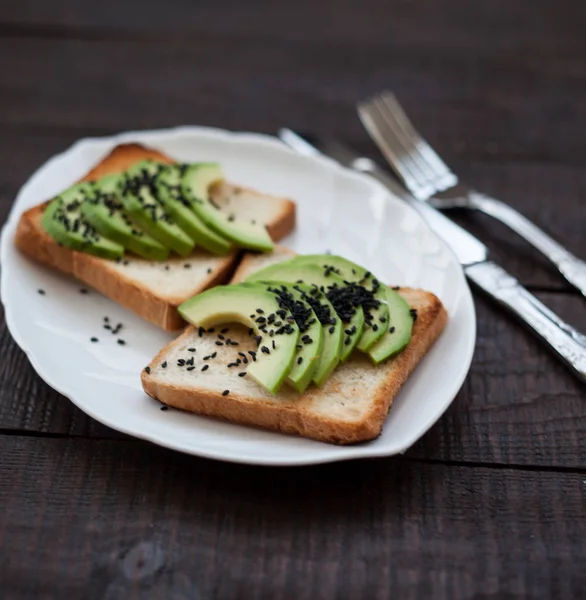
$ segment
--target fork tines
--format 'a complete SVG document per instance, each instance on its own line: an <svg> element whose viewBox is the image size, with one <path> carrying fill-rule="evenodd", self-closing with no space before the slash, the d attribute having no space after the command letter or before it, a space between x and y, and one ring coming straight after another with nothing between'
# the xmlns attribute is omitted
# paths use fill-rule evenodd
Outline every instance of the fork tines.
<svg viewBox="0 0 586 600"><path fill-rule="evenodd" d="M416 130L393 93L387 91L358 104L358 110L360 119L371 136L396 172L413 195L422 200L426 200L436 194L457 185L458 179L431 147Z"/></svg>

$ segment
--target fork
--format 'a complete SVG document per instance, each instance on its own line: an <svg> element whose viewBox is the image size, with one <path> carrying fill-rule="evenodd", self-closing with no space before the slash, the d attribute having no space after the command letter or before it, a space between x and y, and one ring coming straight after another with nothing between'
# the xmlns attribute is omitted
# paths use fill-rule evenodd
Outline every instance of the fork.
<svg viewBox="0 0 586 600"><path fill-rule="evenodd" d="M586 296L586 262L575 256L520 213L503 202L467 187L457 177L416 130L393 93L386 91L374 97L359 103L357 107L360 119L371 137L408 190L419 200L428 201L436 207L442 209L458 207L477 210L493 217L509 227L537 249L553 263L566 280Z"/></svg>

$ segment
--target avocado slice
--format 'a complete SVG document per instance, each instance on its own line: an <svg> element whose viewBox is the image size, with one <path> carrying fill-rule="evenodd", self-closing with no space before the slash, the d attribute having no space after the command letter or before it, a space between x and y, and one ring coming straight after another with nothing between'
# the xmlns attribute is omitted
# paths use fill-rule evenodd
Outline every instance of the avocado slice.
<svg viewBox="0 0 586 600"><path fill-rule="evenodd" d="M292 315L280 298L280 294L268 290L266 285L244 284L217 286L197 295L179 306L178 311L184 319L195 326L206 327L221 323L238 322L252 328L260 345L254 361L248 366L247 373L270 392L276 393L289 374L296 354L299 335L299 329ZM269 314L285 315L283 322L287 324L283 331L271 337L263 325L267 322L258 318Z"/></svg>
<svg viewBox="0 0 586 600"><path fill-rule="evenodd" d="M199 163L190 165L186 168L182 180L182 187L184 196L192 201L193 208L201 220L220 235L232 241L241 247L261 251L271 251L275 246L265 226L256 222L241 218L237 219L221 210L214 203L209 194L209 187L223 179L223 174L219 164L215 163Z"/></svg>
<svg viewBox="0 0 586 600"><path fill-rule="evenodd" d="M327 273L320 267L312 263L303 264L295 262L294 258L279 263L273 264L250 275L246 281L286 281L301 284L307 284L322 292L334 308L338 318L333 326L334 330L331 338L326 335L326 345L323 353L332 353L331 346L335 345L340 349L339 358L342 362L347 359L358 342L362 333L364 322L364 314L361 306L355 303L355 289L351 286L347 286L342 279L334 273ZM320 382L316 381L319 386L324 380L320 374Z"/></svg>
<svg viewBox="0 0 586 600"><path fill-rule="evenodd" d="M389 312L387 301L386 288L368 271L362 267L342 257L333 255L304 255L293 258L295 261L303 264L308 263L317 264L326 271L332 271L347 281L354 282L369 290L372 294L365 295L362 306L364 313L364 328L360 339L357 345L358 349L365 352L388 331Z"/></svg>
<svg viewBox="0 0 586 600"><path fill-rule="evenodd" d="M294 282L274 281L275 285L287 285L290 291L296 294L299 300L303 301L311 307L320 325L323 338L322 348L318 351L312 351L304 345L298 352L297 361L300 352L303 358L302 363L308 354L317 364L311 379L318 386L323 385L340 361L344 334L342 321L338 318L334 308L327 298L325 294L320 291L317 285L307 285ZM315 341L317 335L308 330L309 337ZM298 320L297 322L303 335L303 330ZM313 359L317 355L320 359Z"/></svg>
<svg viewBox="0 0 586 600"><path fill-rule="evenodd" d="M215 254L224 255L232 249L232 243L214 231L203 222L194 210L194 201L183 194L181 183L182 173L185 169L185 165L165 165L159 173L156 179L158 197L165 209L178 226L194 240L196 244Z"/></svg>
<svg viewBox="0 0 586 600"><path fill-rule="evenodd" d="M94 183L94 195L87 195L81 204L80 209L85 218L99 233L116 242L138 255L150 260L157 260L162 261L168 258L169 250L156 240L146 234L135 225L124 212L123 207L118 195L118 187L121 178L121 174L113 174L104 177Z"/></svg>
<svg viewBox="0 0 586 600"><path fill-rule="evenodd" d="M156 184L156 176L164 166L151 160L144 160L133 165L125 174L121 181L119 186L123 207L133 221L137 223L143 230L162 244L182 256L188 256L195 246L194 241L176 224L162 205L157 196Z"/></svg>
<svg viewBox="0 0 586 600"><path fill-rule="evenodd" d="M86 197L91 197L94 193L91 183L81 183L73 186L51 201L44 211L41 222L44 229L51 237L64 246L103 258L115 260L121 258L124 254L124 248L119 244L101 235L84 217L80 208Z"/></svg>
<svg viewBox="0 0 586 600"><path fill-rule="evenodd" d="M373 363L378 364L400 352L408 343L411 337L414 319L408 304L398 293L390 288L385 288L390 317L390 321L385 329L385 334L369 349L368 353Z"/></svg>
<svg viewBox="0 0 586 600"><path fill-rule="evenodd" d="M274 282L270 282L266 284L268 291L280 294L281 299L293 316L299 328L300 336L297 345L297 351L290 371L286 381L294 389L300 393L304 392L310 383L318 367L323 348L324 338L322 326L310 304L303 299L308 295L295 284ZM271 313L260 318L267 319L263 327L270 332L277 332L287 324L287 319L283 320L283 312L279 313Z"/></svg>

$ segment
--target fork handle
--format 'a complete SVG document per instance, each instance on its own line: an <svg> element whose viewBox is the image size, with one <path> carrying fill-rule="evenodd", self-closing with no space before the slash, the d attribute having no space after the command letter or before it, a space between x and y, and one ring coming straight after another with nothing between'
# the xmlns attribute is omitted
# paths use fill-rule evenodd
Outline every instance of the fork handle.
<svg viewBox="0 0 586 600"><path fill-rule="evenodd" d="M557 355L582 381L586 382L586 344L582 336L568 324L564 322L553 313L515 279L499 266L492 262L488 261L465 267L465 272L470 280L521 320L554 351Z"/></svg>
<svg viewBox="0 0 586 600"><path fill-rule="evenodd" d="M546 256L558 269L568 282L578 289L586 297L586 262L576 257L520 213L506 204L496 199L471 190L468 194L471 207L491 216L505 224Z"/></svg>

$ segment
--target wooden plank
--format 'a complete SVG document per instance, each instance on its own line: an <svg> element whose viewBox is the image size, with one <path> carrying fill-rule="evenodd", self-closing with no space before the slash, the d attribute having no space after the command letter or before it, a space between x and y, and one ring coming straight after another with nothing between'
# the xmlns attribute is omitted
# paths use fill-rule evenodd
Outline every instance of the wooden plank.
<svg viewBox="0 0 586 600"><path fill-rule="evenodd" d="M61 0L52 6L39 0L4 0L0 22L24 33L34 26L59 34L86 35L92 31L104 31L113 37L118 31L137 36L141 33L176 35L190 34L197 35L206 32L278 39L292 39L317 42L346 40L363 44L386 43L433 48L449 46L463 49L492 47L512 51L538 49L545 55L552 48L558 53L568 49L583 48L582 24L586 15L583 5L567 0L517 0L513 3L506 0L477 0L473 5L465 0L402 2L390 4L385 0L363 0L358 6L350 2L299 0L294 4L260 0L244 5L228 0L217 0L213 3L193 3L188 0L168 0L163 11L159 5L138 0L128 0L122 5L114 0L106 0L95 5L68 0Z"/></svg>
<svg viewBox="0 0 586 600"><path fill-rule="evenodd" d="M182 598L311 599L350 598L376 600L398 595L402 598L579 598L586 584L585 474L443 466L404 460L373 460L311 468L282 470L229 465L180 455L147 444L0 437L0 467L4 475L0 487L0 554L3 558L0 585L9 598Z"/></svg>
<svg viewBox="0 0 586 600"><path fill-rule="evenodd" d="M565 244L568 249L586 258L586 250L583 243L583 213L582 191L586 188L586 171L582 168L563 165L526 162L501 164L473 161L457 156L451 165L462 177L476 187L509 203ZM63 129L54 131L24 132L5 129L0 138L0 164L4 165L0 178L0 222L4 221L19 188L35 169L54 154L63 151L85 133L80 131ZM502 264L530 288L565 290L570 289L566 282L547 261L517 236L488 217L468 213L455 216L458 221L488 245L494 259ZM381 161L374 146L363 135L361 141L352 145L359 151Z"/></svg>
<svg viewBox="0 0 586 600"><path fill-rule="evenodd" d="M409 453L413 457L463 462L551 466L573 468L583 467L586 463L586 449L583 442L586 431L586 405L583 385L573 378L561 364L534 341L530 335L482 298L477 297L478 335L475 357L470 374L453 405L434 427ZM0 430L16 432L22 431L106 438L122 436L88 418L77 408L42 382L34 373L26 357L14 344L2 320L0 328L0 351L4 359L0 362ZM553 309L586 330L582 300L576 296L542 293L541 298Z"/></svg>
<svg viewBox="0 0 586 600"><path fill-rule="evenodd" d="M586 395L584 385L526 331L483 296L475 295L477 311L477 340L474 359L469 375L456 399L441 420L408 453L414 457L428 457L451 461L467 461L485 463L541 465L581 468L586 464L586 449L583 442L586 431ZM577 296L545 294L536 294L542 301L568 321L586 331L583 299Z"/></svg>
<svg viewBox="0 0 586 600"><path fill-rule="evenodd" d="M0 92L4 99L0 125L33 128L49 125L85 129L119 130L193 123L272 132L284 124L311 131L325 131L350 139L362 139L363 129L355 115L354 102L389 86L396 91L423 132L445 153L508 160L517 158L583 164L586 153L586 140L574 132L586 118L586 80L578 75L584 71L583 36L576 37L571 28L556 52L548 52L561 38L546 36L539 46L536 33L544 31L539 19L530 42L516 48L515 61L510 59L512 50L493 44L474 47L474 51L452 44L448 29L429 47L418 36L410 46L396 42L391 30L382 40L370 44L342 34L317 40L259 35L246 19L239 32L209 27L206 19L197 32L169 37L136 39L122 35L112 39L52 39L3 37L0 41ZM515 47L510 27L508 37L503 38ZM364 37L370 31L365 24Z"/></svg>

